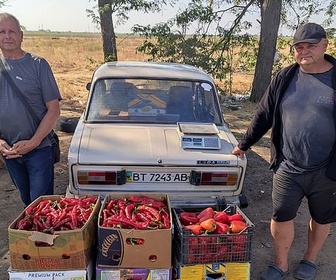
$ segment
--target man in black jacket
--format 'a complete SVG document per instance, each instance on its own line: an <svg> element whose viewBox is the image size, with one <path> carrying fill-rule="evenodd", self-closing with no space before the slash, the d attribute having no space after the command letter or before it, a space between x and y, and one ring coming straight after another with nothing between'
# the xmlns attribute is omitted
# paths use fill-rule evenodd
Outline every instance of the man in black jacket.
<svg viewBox="0 0 336 280"><path fill-rule="evenodd" d="M243 138L237 146L233 149L232 153L243 158L245 152L263 136L268 130L272 128L271 143L271 158L270 167L273 171L273 188L272 192L273 212L270 229L274 244L275 252L275 263L268 266L259 279L274 280L284 279L289 272L288 255L292 243L294 239L294 219L303 198L307 197L311 219L308 226L308 247L302 259L294 271L294 277L298 279L314 279L317 269L315 261L328 235L330 228L330 224L336 221L336 142L336 112L335 108L336 78L336 59L324 53L329 45L324 28L316 23L307 23L296 30L293 42L294 55L296 63L282 70L274 77L261 100L257 111Z"/></svg>

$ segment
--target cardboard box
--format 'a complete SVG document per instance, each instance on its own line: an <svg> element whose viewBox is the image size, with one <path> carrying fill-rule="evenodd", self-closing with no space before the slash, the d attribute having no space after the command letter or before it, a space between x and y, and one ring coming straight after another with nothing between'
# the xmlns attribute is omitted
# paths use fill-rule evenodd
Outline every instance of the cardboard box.
<svg viewBox="0 0 336 280"><path fill-rule="evenodd" d="M147 280L172 280L172 268L162 269L157 269L135 268L103 268L96 265L96 276L95 280L122 280L126 279Z"/></svg>
<svg viewBox="0 0 336 280"><path fill-rule="evenodd" d="M9 275L9 280L70 280L68 279L75 280L90 280L94 279L94 265L95 263L93 258L89 264L87 268L82 270L67 270L61 271L57 270L43 271L33 271L31 272L13 271L10 267L8 271Z"/></svg>
<svg viewBox="0 0 336 280"><path fill-rule="evenodd" d="M174 274L175 280L215 280L250 280L250 262L245 263L221 263L203 264L189 265L183 266L177 263L174 266Z"/></svg>
<svg viewBox="0 0 336 280"><path fill-rule="evenodd" d="M100 267L104 267L143 268L154 269L172 267L172 222L171 207L167 194L153 193L138 193L134 194L130 193L114 193L106 196L102 204L99 216L98 231L98 253L97 262ZM154 199L166 201L170 217L170 229L151 229L141 230L106 227L101 226L102 224L103 211L108 203L113 199L124 198L128 198L132 196L146 196ZM129 240L142 240L141 244L130 244Z"/></svg>
<svg viewBox="0 0 336 280"><path fill-rule="evenodd" d="M11 266L12 270L27 271L62 270L69 270L86 269L93 254L93 250L95 246L97 238L96 234L98 215L100 208L100 199L97 195L98 199L89 219L83 227L79 229L63 231L56 231L53 235L35 231L19 230L15 228L17 221L26 215L22 212L8 227L9 239L9 247ZM55 195L50 196L42 196L35 200L30 206L36 206L41 200L48 200L57 201L61 199L61 196ZM41 242L48 242L51 246L43 246L37 245Z"/></svg>

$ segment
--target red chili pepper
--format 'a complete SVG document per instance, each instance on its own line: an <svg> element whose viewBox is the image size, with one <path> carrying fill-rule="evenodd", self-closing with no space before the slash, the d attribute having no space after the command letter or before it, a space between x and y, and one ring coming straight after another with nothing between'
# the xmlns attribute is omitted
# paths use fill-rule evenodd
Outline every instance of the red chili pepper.
<svg viewBox="0 0 336 280"><path fill-rule="evenodd" d="M65 217L67 218L64 218L58 222L58 223L53 226L55 230L56 229L57 229L64 225L66 223L71 221L71 218L69 217Z"/></svg>
<svg viewBox="0 0 336 280"><path fill-rule="evenodd" d="M138 204L151 206L159 209L165 207L166 205L165 203L157 199L152 198L145 196L131 196L129 199L130 201L135 202Z"/></svg>
<svg viewBox="0 0 336 280"><path fill-rule="evenodd" d="M109 201L106 207L107 210L111 211L114 207L116 205L116 201L114 200L110 200L112 201Z"/></svg>
<svg viewBox="0 0 336 280"><path fill-rule="evenodd" d="M34 214L34 207L32 206L28 206L27 208L26 206L24 213L25 211L25 215L30 216Z"/></svg>
<svg viewBox="0 0 336 280"><path fill-rule="evenodd" d="M51 221L52 217L50 214L49 216L47 216L43 224L44 224L45 228L50 229L51 225Z"/></svg>
<svg viewBox="0 0 336 280"><path fill-rule="evenodd" d="M91 204L96 204L98 198L93 196L91 197L82 198L82 202L86 204L88 203Z"/></svg>
<svg viewBox="0 0 336 280"><path fill-rule="evenodd" d="M103 215L102 219L103 217L103 221L106 221L108 218L109 216L110 218L111 214L107 209L103 209L102 211Z"/></svg>
<svg viewBox="0 0 336 280"><path fill-rule="evenodd" d="M117 222L119 223L121 227L128 227L136 229L147 229L149 225L149 223L147 222L140 222L128 220L127 218L119 217L111 217L110 221Z"/></svg>
<svg viewBox="0 0 336 280"><path fill-rule="evenodd" d="M128 204L125 208L125 214L127 218L131 220L132 218L132 212L135 208L135 204L133 203Z"/></svg>
<svg viewBox="0 0 336 280"><path fill-rule="evenodd" d="M50 203L50 200L44 200L40 201L38 205L35 207L34 211L35 215L39 215L42 209Z"/></svg>
<svg viewBox="0 0 336 280"><path fill-rule="evenodd" d="M66 217L67 213L65 209L61 209L63 210L60 210L60 212L57 218L55 218L54 222L53 220L54 226L54 228L56 224L57 224Z"/></svg>
<svg viewBox="0 0 336 280"><path fill-rule="evenodd" d="M102 226L105 227L110 227L121 228L120 223L120 222L113 220L112 219L111 217L106 220L104 221L103 222Z"/></svg>
<svg viewBox="0 0 336 280"><path fill-rule="evenodd" d="M93 210L92 208L88 209L84 209L86 210L82 211L82 214L84 222L87 222L88 221L91 214Z"/></svg>
<svg viewBox="0 0 336 280"><path fill-rule="evenodd" d="M41 221L36 217L34 217L33 222L33 223L36 227L37 231L42 231L46 228L45 227Z"/></svg>
<svg viewBox="0 0 336 280"><path fill-rule="evenodd" d="M117 205L120 210L124 210L126 206L126 204L124 200L122 199L118 199L117 204Z"/></svg>
<svg viewBox="0 0 336 280"><path fill-rule="evenodd" d="M162 216L164 227L167 229L169 229L171 226L169 215L167 212L162 212Z"/></svg>
<svg viewBox="0 0 336 280"><path fill-rule="evenodd" d="M142 211L144 210L145 211L149 212L156 220L160 220L161 218L159 211L152 207L145 205L141 205L137 207L137 210Z"/></svg>
<svg viewBox="0 0 336 280"><path fill-rule="evenodd" d="M29 219L31 218L24 217L24 218L18 221L16 225L16 228L20 230L28 230L32 228L32 224L33 225L31 220Z"/></svg>
<svg viewBox="0 0 336 280"><path fill-rule="evenodd" d="M60 204L62 207L63 208L67 207L72 206L78 205L82 207L82 202L81 200L77 198L73 198L65 197L60 200Z"/></svg>
<svg viewBox="0 0 336 280"><path fill-rule="evenodd" d="M139 212L135 214L137 218L137 220L138 220L142 222L152 222L152 219L148 217L150 216L143 214L145 213Z"/></svg>
<svg viewBox="0 0 336 280"><path fill-rule="evenodd" d="M120 209L118 213L119 216L125 218L126 218L126 216L125 209Z"/></svg>
<svg viewBox="0 0 336 280"><path fill-rule="evenodd" d="M74 206L74 207L71 213L71 218L72 224L74 228L78 228L78 221L77 210L78 206Z"/></svg>

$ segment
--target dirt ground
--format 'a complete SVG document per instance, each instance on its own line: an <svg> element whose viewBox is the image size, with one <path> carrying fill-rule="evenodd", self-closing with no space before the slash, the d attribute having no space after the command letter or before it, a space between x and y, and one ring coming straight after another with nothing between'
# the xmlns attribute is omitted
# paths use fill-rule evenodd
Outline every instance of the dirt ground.
<svg viewBox="0 0 336 280"><path fill-rule="evenodd" d="M273 250L269 230L271 211L271 173L268 168L269 156L269 135L267 135L247 153L248 163L248 168L245 183L245 193L249 202L248 208L242 210L248 216L255 226L252 241L251 280L259 279L260 273L273 258ZM0 216L2 221L0 224L0 279L8 279L8 275L7 270L9 266L8 243L8 233L7 229L9 225L19 214L23 210L23 206L17 192L10 179L5 169L0 169ZM323 280L334 279L336 272L335 260L336 226L332 224L332 229L324 247L317 260L318 272L316 279ZM307 205L304 201L296 219L296 236L289 256L291 273L302 257L306 243L306 231L308 219ZM256 104L241 101L242 109L231 111L224 107L224 115L231 129L238 139L242 136L251 118L256 107ZM58 131L62 149L61 162L55 165L55 194L64 194L68 183L67 158L67 152L72 135ZM69 115L70 108L74 108L73 104L62 104L62 115ZM292 274L286 279L295 279Z"/></svg>

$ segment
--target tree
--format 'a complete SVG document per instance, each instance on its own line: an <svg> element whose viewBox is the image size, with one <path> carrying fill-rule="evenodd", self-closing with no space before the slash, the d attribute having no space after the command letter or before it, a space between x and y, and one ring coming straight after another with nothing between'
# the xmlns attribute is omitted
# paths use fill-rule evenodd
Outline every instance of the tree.
<svg viewBox="0 0 336 280"><path fill-rule="evenodd" d="M271 79L275 53L276 49L278 31L280 24L280 20L282 17L282 24L287 25L290 29L294 30L303 23L309 21L312 15L324 12L326 16L325 21L326 25L331 23L331 17L333 16L336 3L336 0L330 1L302 0L284 0L283 2L280 0L275 1L269 0L260 0L261 4L261 9L260 36L257 60L255 70L250 99L253 102L259 102L263 95Z"/></svg>
<svg viewBox="0 0 336 280"><path fill-rule="evenodd" d="M251 64L251 60L255 60L256 37L240 32L251 27L250 23L242 20L247 12L249 7L254 4L255 0L250 0L244 5L235 5L224 8L221 2L217 5L200 0L192 0L188 5L185 10L181 11L173 18L166 23L162 23L152 26L148 26L134 25L133 32L146 38L138 50L152 56L152 60L157 61L164 61L177 62L189 64L196 66L211 74L214 78L225 82L221 87L221 91L231 93L232 73L235 69L232 65L232 61L240 56L240 63L236 66L245 71ZM237 18L229 25L223 26L221 19L227 17L228 12L233 12Z"/></svg>
<svg viewBox="0 0 336 280"><path fill-rule="evenodd" d="M117 61L117 52L116 37L113 24L112 15L113 14L111 5L110 0L98 0L99 11L100 21L100 26L102 38L104 57L104 61Z"/></svg>
<svg viewBox="0 0 336 280"><path fill-rule="evenodd" d="M98 0L98 17L95 12L96 6L92 9L87 9L88 14L96 24L100 27L103 45L104 61L115 61L118 57L117 53L116 36L114 26L114 20L116 19L117 24L121 24L129 19L128 14L131 11L139 11L147 13L160 11L161 7L167 3L166 0L159 0L155 1L140 0ZM174 4L173 0L170 3Z"/></svg>
<svg viewBox="0 0 336 280"><path fill-rule="evenodd" d="M151 55L153 60L181 62L192 64L203 69L219 80L226 80L224 91L231 93L232 73L236 70L247 70L256 69L252 88L251 101L258 102L262 96L271 78L277 42L278 31L280 24L285 25L294 30L301 24L309 20L311 16L324 10L326 17L325 24L330 23L331 17L333 15L336 1L310 0L223 0L215 6L213 1L191 0L190 4L167 23L156 25L154 27L134 25L133 31L147 38L143 45L139 47L139 50ZM257 8L260 12L260 30L259 41L256 48L256 37L246 34L253 23L245 19L250 10L256 12ZM230 18L230 14L234 14L235 18L230 25L222 19ZM238 59L237 65L233 65L233 57ZM286 41L287 49L291 41ZM194 31L188 35L188 30ZM238 49L238 53L233 52Z"/></svg>
<svg viewBox="0 0 336 280"><path fill-rule="evenodd" d="M282 5L282 1L280 0L275 1L269 0L262 0L261 7L260 37L259 43L258 54L256 64L254 77L251 94L250 101L254 102L258 102L263 95L270 81L272 72L272 68L274 60L274 56L276 51L277 36L280 23L280 17Z"/></svg>

